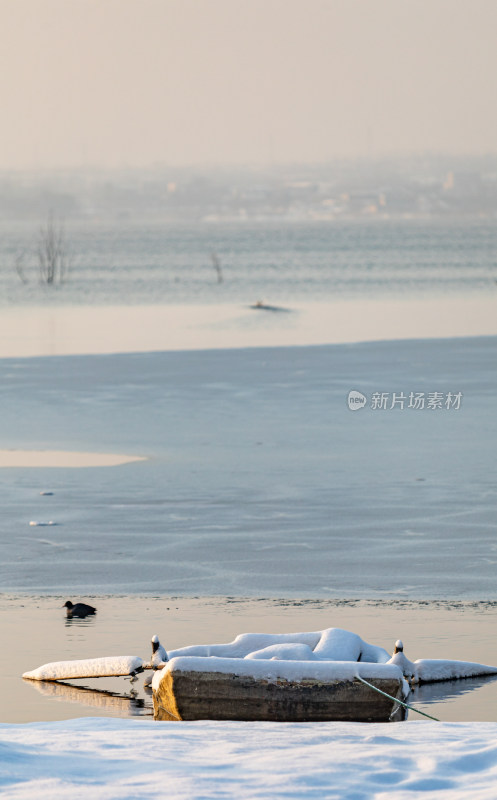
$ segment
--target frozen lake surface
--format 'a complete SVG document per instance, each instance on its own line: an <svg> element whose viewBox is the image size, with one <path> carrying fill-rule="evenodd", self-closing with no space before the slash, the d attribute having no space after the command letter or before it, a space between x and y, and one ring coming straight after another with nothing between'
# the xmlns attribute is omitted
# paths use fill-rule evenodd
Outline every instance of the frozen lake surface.
<svg viewBox="0 0 497 800"><path fill-rule="evenodd" d="M0 360L1 405L0 434L4 449L99 452L143 456L147 459L119 466L70 469L42 467L2 468L0 536L0 584L4 591L79 594L96 593L368 598L381 597L496 599L495 568L497 560L495 455L496 341L494 337L304 347L105 355ZM407 408L410 393L462 395L460 407ZM367 406L352 413L346 404L350 389L365 393ZM373 393L388 395L387 409L372 409ZM406 395L404 407L390 408L394 393ZM55 522L50 528L29 527L32 520Z"/></svg>

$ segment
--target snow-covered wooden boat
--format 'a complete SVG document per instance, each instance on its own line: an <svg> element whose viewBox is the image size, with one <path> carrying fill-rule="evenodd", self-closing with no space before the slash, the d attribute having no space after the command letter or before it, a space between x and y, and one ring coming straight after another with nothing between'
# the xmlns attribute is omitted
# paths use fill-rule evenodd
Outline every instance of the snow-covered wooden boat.
<svg viewBox="0 0 497 800"><path fill-rule="evenodd" d="M228 644L196 645L166 652L156 635L152 638L152 660L146 663L137 656L123 656L48 663L22 676L33 681L56 681L113 676L129 676L135 682L137 674L149 669L155 671L152 681L155 715L157 719L180 720L214 719L219 720L322 721L327 720L384 722L404 718L403 704L409 693L411 684L451 680L463 677L496 676L497 667L471 662L425 659L412 662L404 655L402 642L398 640L392 657L381 647L367 643L357 634L338 628L329 628L322 631L287 634L244 633Z"/></svg>
<svg viewBox="0 0 497 800"><path fill-rule="evenodd" d="M360 682L355 676L359 675L392 698L405 700L406 685L400 669L394 665L349 662L252 660L244 658L190 657L175 657L153 678L154 708L157 719L188 720L213 719L217 720L320 721L331 720L385 722L404 718L404 711L399 704Z"/></svg>
<svg viewBox="0 0 497 800"><path fill-rule="evenodd" d="M191 720L200 719L299 721L329 720L385 722L404 718L404 711L398 701L404 701L409 693L407 679L413 683L442 680L471 675L491 675L497 672L495 667L466 662L422 660L411 662L404 656L402 641L397 641L393 658L383 648L367 643L357 634L338 628L329 628L322 631L291 634L242 634L229 644L196 645L168 652L169 662L155 673L152 683L155 713L158 718ZM365 685L361 679L372 685Z"/></svg>

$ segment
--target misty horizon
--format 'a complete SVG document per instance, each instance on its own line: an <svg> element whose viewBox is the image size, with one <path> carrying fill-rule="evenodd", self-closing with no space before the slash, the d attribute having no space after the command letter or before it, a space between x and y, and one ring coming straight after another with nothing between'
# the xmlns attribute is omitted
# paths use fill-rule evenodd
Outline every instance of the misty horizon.
<svg viewBox="0 0 497 800"><path fill-rule="evenodd" d="M353 159L317 164L295 164L252 167L248 166L171 167L165 164L139 168L81 168L77 169L0 171L0 220L43 220L50 211L65 219L117 219L171 221L205 221L275 219L291 221L334 220L355 218L370 219L387 219L405 216L426 217L476 216L494 218L497 214L497 156L465 157L423 157L413 158Z"/></svg>

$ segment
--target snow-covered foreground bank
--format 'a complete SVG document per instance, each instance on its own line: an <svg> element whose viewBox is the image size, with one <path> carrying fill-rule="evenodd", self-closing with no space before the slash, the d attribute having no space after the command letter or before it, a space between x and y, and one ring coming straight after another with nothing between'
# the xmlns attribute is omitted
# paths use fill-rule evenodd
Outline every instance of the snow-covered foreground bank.
<svg viewBox="0 0 497 800"><path fill-rule="evenodd" d="M0 789L3 799L34 798L124 800L167 797L171 800L218 798L337 798L351 800L380 800L388 796L400 800L417 797L457 800L494 800L497 777L497 724L415 722L391 724L325 723L305 724L249 723L160 723L91 719L61 722L0 726Z"/></svg>

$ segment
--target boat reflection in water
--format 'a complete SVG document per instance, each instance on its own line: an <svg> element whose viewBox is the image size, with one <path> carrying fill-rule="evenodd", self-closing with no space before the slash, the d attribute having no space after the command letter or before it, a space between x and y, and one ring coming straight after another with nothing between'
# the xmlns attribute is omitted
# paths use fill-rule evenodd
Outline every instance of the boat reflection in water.
<svg viewBox="0 0 497 800"><path fill-rule="evenodd" d="M416 685L411 687L411 691L408 702L416 704L427 705L453 701L475 690L483 687L497 681L497 675L493 676L489 675L470 678L454 679Z"/></svg>
<svg viewBox="0 0 497 800"><path fill-rule="evenodd" d="M153 706L150 692L144 688L145 697L140 697L137 691L132 687L128 693L120 693L107 690L94 689L86 686L79 686L69 683L58 681L26 681L43 695L63 702L74 703L108 712L115 716L123 717L132 716L153 716Z"/></svg>
<svg viewBox="0 0 497 800"><path fill-rule="evenodd" d="M41 694L63 702L74 703L104 711L114 716L125 717L148 716L160 721L181 721L164 708L153 694L151 688L145 687L139 692L132 687L128 693L122 693L92 688L59 681L25 681ZM419 707L441 704L451 702L487 685L497 681L497 677L487 676L422 684L412 687L407 702ZM408 719L418 719L417 715L409 712Z"/></svg>

